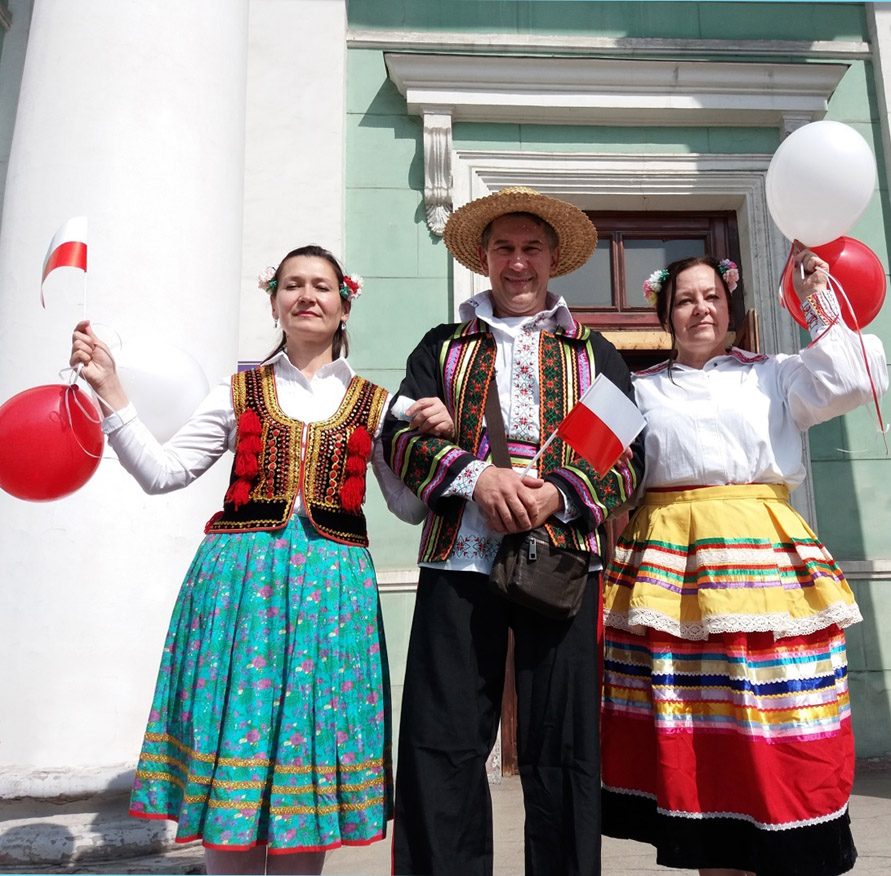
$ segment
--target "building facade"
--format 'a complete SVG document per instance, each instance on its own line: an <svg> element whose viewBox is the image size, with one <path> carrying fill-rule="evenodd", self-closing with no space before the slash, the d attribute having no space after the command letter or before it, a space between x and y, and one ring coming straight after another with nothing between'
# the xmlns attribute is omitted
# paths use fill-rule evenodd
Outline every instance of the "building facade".
<svg viewBox="0 0 891 876"><path fill-rule="evenodd" d="M742 314L755 313L763 352L794 352L804 337L779 303L776 289L789 246L769 216L764 181L773 151L797 127L823 118L845 122L864 135L876 154L879 181L866 212L850 232L889 265L889 99L885 85L891 64L891 3L588 2L581 0L199 0L176 4L147 0L11 0L0 4L0 402L31 386L60 381L74 321L84 312L112 336L190 351L214 384L245 362L261 359L274 342L272 320L255 275L298 244L321 242L367 281L350 323L353 365L361 374L395 390L409 352L430 325L453 319L459 302L486 284L450 260L441 231L452 208L507 185L529 185L586 209L602 232L593 272L570 281L565 293L580 316L608 333L630 360L659 354L665 342L634 292L633 277L661 266L645 260L676 245L723 246L740 263L744 292ZM55 503L26 503L1 493L3 574L0 595L0 797L56 797L124 788L132 777L170 608L205 521L219 506L230 467L225 460L183 494L146 498L114 461L105 461L84 489ZM807 448L811 477L795 501L847 572L866 620L849 632L850 675L858 756L891 755L891 507L882 488L891 466L868 409L812 430ZM373 492L367 508L397 703L412 611L418 531L394 519ZM79 289L61 282L41 309L38 271L53 231L73 214L90 218L89 303ZM891 349L891 311L887 307L870 327Z"/></svg>

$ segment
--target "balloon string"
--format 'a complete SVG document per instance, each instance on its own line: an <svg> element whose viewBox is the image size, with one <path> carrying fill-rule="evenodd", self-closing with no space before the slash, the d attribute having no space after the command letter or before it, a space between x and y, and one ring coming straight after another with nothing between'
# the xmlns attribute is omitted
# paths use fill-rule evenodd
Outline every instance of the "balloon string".
<svg viewBox="0 0 891 876"><path fill-rule="evenodd" d="M83 367L82 363L77 366L61 369L59 373L61 379L67 371L69 374L68 385L65 390L64 401L68 424L77 443L82 451L90 457L98 459L113 459L114 457L101 454L95 454L86 448L80 439L74 426L70 405L70 397L74 397L74 402L84 416L94 424L101 425L102 419L101 414L98 419L94 415L96 409L88 410L81 400L77 391L76 380L80 378ZM97 398L108 406L100 396L96 394Z"/></svg>
<svg viewBox="0 0 891 876"><path fill-rule="evenodd" d="M75 403L86 417L94 423L99 423L85 409L77 395L77 387L72 384L65 388L64 398L65 402L65 410L69 426L74 437L81 450L88 456L98 459L103 459L103 454L95 454L86 448L80 439L74 426L70 405L70 396L74 396Z"/></svg>
<svg viewBox="0 0 891 876"><path fill-rule="evenodd" d="M874 406L878 420L878 430L882 437L885 449L885 455L889 456L889 447L886 435L891 427L884 423L877 390L870 367L867 353L861 330L854 309L839 280L833 276L830 272L818 267L817 270L826 275L832 289L839 294L848 307L858 339L864 364L869 382ZM836 319L842 319L841 314Z"/></svg>
<svg viewBox="0 0 891 876"><path fill-rule="evenodd" d="M790 263L793 257L795 249L794 243L793 242L786 260L780 273L780 278L777 291L779 301L782 308L788 310L783 291L786 270Z"/></svg>
<svg viewBox="0 0 891 876"><path fill-rule="evenodd" d="M77 379L81 379L81 373L84 367L83 363L79 363L76 367L71 367L63 368L58 372L61 379L65 373L69 373L69 385L73 385ZM89 387L94 396L107 408L111 411L113 408L93 387ZM101 424L102 420L101 415L98 421L84 411L85 414L92 422Z"/></svg>

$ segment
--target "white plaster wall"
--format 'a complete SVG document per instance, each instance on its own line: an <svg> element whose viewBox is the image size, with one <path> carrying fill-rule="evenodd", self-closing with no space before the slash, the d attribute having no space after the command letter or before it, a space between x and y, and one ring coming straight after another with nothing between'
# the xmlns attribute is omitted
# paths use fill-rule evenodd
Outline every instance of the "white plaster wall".
<svg viewBox="0 0 891 876"><path fill-rule="evenodd" d="M40 310L38 281L45 250L56 228L71 215L87 215L90 222L89 316L127 337L139 335L191 349L213 383L233 370L237 355L244 164L244 122L248 6L246 0L190 0L186 3L159 3L154 0L35 0L7 179L0 244L0 401L32 385L57 382L57 371L67 364L73 310L60 294ZM183 493L162 497L145 497L114 460L107 460L84 489L61 501L35 504L0 495L0 796L75 793L126 783L138 753L170 610L207 518L218 507L230 467L225 462Z"/></svg>
<svg viewBox="0 0 891 876"><path fill-rule="evenodd" d="M308 243L320 243L342 260L344 253L346 18L346 0L251 0L245 162L244 238L240 343L240 358L251 361L264 357L277 339L266 298L257 288L257 274L268 265L275 265L289 250Z"/></svg>

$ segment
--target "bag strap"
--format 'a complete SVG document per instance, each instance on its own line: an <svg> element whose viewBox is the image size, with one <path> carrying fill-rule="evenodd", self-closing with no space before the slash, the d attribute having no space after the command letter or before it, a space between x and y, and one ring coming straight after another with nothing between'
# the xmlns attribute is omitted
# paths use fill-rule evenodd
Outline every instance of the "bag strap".
<svg viewBox="0 0 891 876"><path fill-rule="evenodd" d="M495 378L493 373L488 387L485 404L485 414L488 430L489 443L495 465L504 468L512 468L506 437Z"/></svg>

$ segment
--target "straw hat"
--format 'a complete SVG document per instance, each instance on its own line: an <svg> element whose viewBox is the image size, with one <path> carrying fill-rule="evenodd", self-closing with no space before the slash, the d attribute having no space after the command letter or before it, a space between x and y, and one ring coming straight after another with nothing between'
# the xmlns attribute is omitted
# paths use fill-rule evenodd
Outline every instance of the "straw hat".
<svg viewBox="0 0 891 876"><path fill-rule="evenodd" d="M540 217L551 225L557 234L560 247L560 259L551 276L561 276L579 268L590 258L597 244L597 229L583 211L568 203L542 194L528 187L512 186L465 204L451 215L444 229L444 242L455 259L475 273L484 274L478 253L484 229L493 219L509 213L528 212Z"/></svg>

